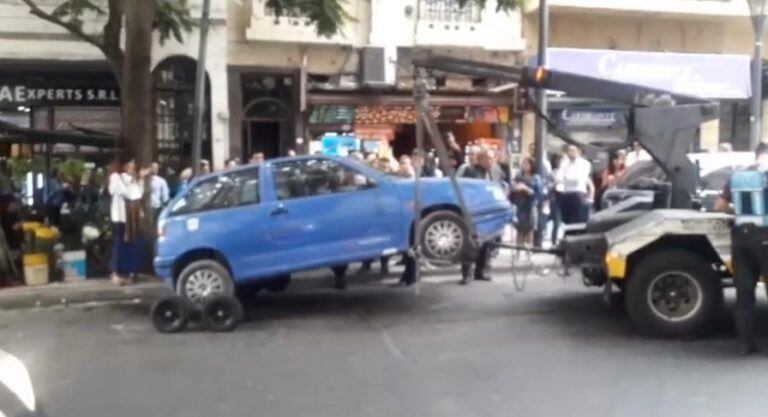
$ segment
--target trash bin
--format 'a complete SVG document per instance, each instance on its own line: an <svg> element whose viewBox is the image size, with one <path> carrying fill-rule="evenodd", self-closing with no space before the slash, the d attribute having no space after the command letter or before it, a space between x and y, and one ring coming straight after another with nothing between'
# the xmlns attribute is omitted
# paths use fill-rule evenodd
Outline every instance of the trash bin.
<svg viewBox="0 0 768 417"><path fill-rule="evenodd" d="M33 254L27 254L23 255L23 263L25 284L29 286L45 285L49 283L49 260L48 255L41 253L35 253Z"/></svg>

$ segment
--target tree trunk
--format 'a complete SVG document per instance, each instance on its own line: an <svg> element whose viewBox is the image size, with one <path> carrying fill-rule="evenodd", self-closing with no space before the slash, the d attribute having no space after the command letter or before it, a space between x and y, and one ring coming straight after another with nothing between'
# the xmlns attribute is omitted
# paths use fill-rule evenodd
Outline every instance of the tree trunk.
<svg viewBox="0 0 768 417"><path fill-rule="evenodd" d="M123 65L121 88L122 122L122 132L121 143L123 150L136 159L137 166L144 167L152 162L154 148L152 138L152 87L151 64L153 22L155 11L155 0L130 0L124 2L125 12L125 54Z"/></svg>
<svg viewBox="0 0 768 417"><path fill-rule="evenodd" d="M120 139L123 152L134 158L138 169L147 168L153 159L154 147L153 141L152 88L151 63L153 22L155 13L155 0L125 0L123 4L125 11L125 51L121 76L122 134ZM155 221L150 202L150 193L145 191L143 200L144 214L141 229L148 242L154 242L155 232ZM145 247L147 264L141 268L148 273L152 272L151 262L154 245L150 244ZM145 190L150 190L148 176L145 185Z"/></svg>

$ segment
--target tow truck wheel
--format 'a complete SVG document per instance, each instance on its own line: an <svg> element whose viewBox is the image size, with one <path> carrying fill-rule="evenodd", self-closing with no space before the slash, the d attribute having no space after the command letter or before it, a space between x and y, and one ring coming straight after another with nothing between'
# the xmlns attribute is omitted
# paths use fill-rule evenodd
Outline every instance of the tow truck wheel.
<svg viewBox="0 0 768 417"><path fill-rule="evenodd" d="M624 292L626 308L633 322L644 332L650 335L664 337L696 336L709 330L716 314L722 306L722 292L717 273L706 260L695 254L686 251L674 250L663 250L655 253L641 260L636 266L629 279Z"/></svg>
<svg viewBox="0 0 768 417"><path fill-rule="evenodd" d="M462 217L451 211L437 211L430 214L422 221L420 241L422 252L427 259L431 261L456 263L461 260L469 249L470 245L469 233Z"/></svg>

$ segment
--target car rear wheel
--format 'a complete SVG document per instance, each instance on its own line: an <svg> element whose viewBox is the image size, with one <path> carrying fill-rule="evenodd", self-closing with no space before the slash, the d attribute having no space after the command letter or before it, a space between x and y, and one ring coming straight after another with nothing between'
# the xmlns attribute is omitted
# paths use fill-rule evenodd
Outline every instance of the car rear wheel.
<svg viewBox="0 0 768 417"><path fill-rule="evenodd" d="M218 262L213 260L200 260L191 263L183 269L177 280L177 293L181 296L191 301L196 304L201 305L208 299L214 296L234 296L235 290L233 281L229 272L225 267Z"/></svg>
<svg viewBox="0 0 768 417"><path fill-rule="evenodd" d="M420 242L422 253L428 260L440 262L459 262L469 250L471 244L467 227L462 217L454 212L448 211L438 211L428 215L422 222Z"/></svg>
<svg viewBox="0 0 768 417"><path fill-rule="evenodd" d="M625 303L629 314L635 324L644 332L651 335L662 337L698 336L710 329L714 318L722 306L723 300L722 291L717 273L706 260L695 254L686 251L674 250L666 250L651 255L640 261L632 273L624 291Z"/></svg>

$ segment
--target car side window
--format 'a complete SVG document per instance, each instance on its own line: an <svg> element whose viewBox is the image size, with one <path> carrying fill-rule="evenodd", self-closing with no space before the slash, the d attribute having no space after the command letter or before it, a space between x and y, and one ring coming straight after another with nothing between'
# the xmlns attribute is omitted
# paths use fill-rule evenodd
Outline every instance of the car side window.
<svg viewBox="0 0 768 417"><path fill-rule="evenodd" d="M277 163L273 165L273 173L275 181L275 189L278 200L284 200L330 194L357 191L371 188L375 186L374 182L364 175L344 165L332 160L322 159L305 160Z"/></svg>
<svg viewBox="0 0 768 417"><path fill-rule="evenodd" d="M257 203L260 201L258 168L228 173L206 180L195 185L180 199L174 205L171 210L171 214L183 214L209 210L225 208Z"/></svg>

